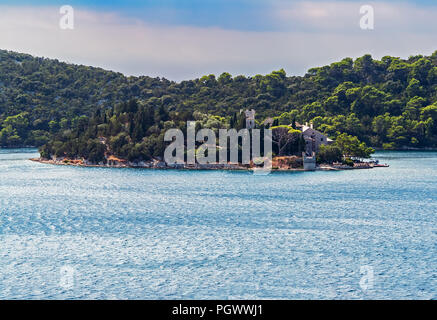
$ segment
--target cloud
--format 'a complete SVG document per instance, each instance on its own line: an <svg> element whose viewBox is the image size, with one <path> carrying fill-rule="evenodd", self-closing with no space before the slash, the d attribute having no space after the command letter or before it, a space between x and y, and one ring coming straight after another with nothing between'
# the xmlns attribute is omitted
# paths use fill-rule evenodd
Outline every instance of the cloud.
<svg viewBox="0 0 437 320"><path fill-rule="evenodd" d="M334 62L347 56L356 57L369 52L377 58L387 55L407 57L411 54L429 54L437 49L436 7L421 8L409 5L397 6L392 3L379 3L375 8L375 31L364 31L359 28L359 5L342 2L299 2L292 5L277 5L264 15L275 20L278 27L277 31L260 31L232 30L215 27L203 27L151 24L144 20L129 18L114 13L75 9L75 30L60 30L59 25L59 7L26 7L0 6L0 48L53 58L69 62L97 66L122 72L129 75L140 75L161 76L175 80L189 79L211 73L219 74L224 71L234 74L253 75L283 68L290 74L303 74L308 68Z"/></svg>
<svg viewBox="0 0 437 320"><path fill-rule="evenodd" d="M402 32L407 31L416 32L435 33L437 30L437 21L434 16L437 12L437 6L425 7L418 6L404 2L365 2L359 3L348 1L300 1L296 2L277 2L273 10L277 18L276 23L277 27L285 30L299 30L324 32L357 33L358 29L360 17L360 7L365 4L370 5L374 8L376 27L376 33L381 34L388 32Z"/></svg>

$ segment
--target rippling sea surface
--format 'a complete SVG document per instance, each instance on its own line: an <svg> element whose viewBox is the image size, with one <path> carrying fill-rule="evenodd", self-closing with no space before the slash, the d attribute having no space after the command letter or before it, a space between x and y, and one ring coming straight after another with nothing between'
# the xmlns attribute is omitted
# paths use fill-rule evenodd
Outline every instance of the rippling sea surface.
<svg viewBox="0 0 437 320"><path fill-rule="evenodd" d="M90 168L45 165L26 160L38 156L35 149L0 150L0 299L358 299L437 299L437 152L381 152L374 155L383 162L390 164L390 168L333 172L274 173L263 177L242 172Z"/></svg>

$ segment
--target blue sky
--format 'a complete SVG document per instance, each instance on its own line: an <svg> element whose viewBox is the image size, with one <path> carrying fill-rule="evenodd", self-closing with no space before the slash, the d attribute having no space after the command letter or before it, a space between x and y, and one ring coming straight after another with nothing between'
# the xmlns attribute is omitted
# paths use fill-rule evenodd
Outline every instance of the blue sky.
<svg viewBox="0 0 437 320"><path fill-rule="evenodd" d="M171 79L180 80L199 77L205 74L226 72L250 75L269 72L284 67L288 74L304 74L310 67L323 65L347 57L357 57L368 52L378 58L387 55L406 57L413 54L430 54L437 49L437 2L433 0L402 1L398 0L371 1L351 0L323 0L301 1L279 0L270 1L252 0L123 0L90 1L78 0L47 0L37 1L15 0L0 1L0 48L53 58L70 62L98 66L134 75L164 76ZM359 7L369 3L375 7L375 29L364 31L359 28ZM67 3L75 9L75 30L59 30L59 7Z"/></svg>
<svg viewBox="0 0 437 320"><path fill-rule="evenodd" d="M204 27L217 27L229 29L265 31L276 30L281 30L281 26L269 14L273 7L294 3L304 2L306 1L288 0L199 0L97 0L92 1L80 0L44 0L40 1L18 0L7 0L0 3L17 6L21 5L32 6L59 6L67 4L81 8L87 8L93 10L100 10L116 12L123 15L140 19L150 22L171 25L184 25ZM436 5L436 0L386 0L385 3L400 4L409 4L421 7L432 6ZM365 4L373 1L347 0L348 3ZM319 0L326 3L331 2L331 0Z"/></svg>

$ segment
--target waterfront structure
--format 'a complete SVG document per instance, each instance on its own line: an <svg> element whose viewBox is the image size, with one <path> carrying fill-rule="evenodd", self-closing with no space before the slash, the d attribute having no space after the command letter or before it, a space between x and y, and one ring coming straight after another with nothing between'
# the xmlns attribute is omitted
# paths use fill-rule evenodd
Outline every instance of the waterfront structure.
<svg viewBox="0 0 437 320"><path fill-rule="evenodd" d="M305 151L304 153L303 151L302 156L303 162L303 166L305 171L314 171L316 168L316 156L315 152L312 152L311 156L308 156Z"/></svg>

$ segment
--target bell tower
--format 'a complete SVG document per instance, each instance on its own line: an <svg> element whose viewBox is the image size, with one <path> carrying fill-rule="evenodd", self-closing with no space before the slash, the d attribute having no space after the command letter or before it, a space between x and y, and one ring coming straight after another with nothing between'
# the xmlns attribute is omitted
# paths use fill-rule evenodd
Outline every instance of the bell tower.
<svg viewBox="0 0 437 320"><path fill-rule="evenodd" d="M256 113L254 109L250 109L252 110L247 110L245 111L246 121L246 128L249 129L254 129L255 127L255 115Z"/></svg>

